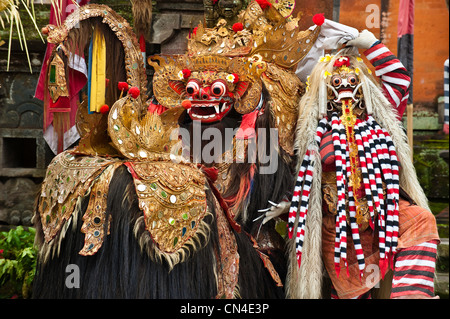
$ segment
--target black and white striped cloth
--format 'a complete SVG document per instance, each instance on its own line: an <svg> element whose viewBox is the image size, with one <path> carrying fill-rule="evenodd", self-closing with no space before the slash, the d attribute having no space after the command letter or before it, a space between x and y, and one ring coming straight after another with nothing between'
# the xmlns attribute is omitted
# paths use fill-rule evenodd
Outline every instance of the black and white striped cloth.
<svg viewBox="0 0 450 319"><path fill-rule="evenodd" d="M362 186L368 205L370 213L370 226L373 230L377 221L379 236L380 266L384 270L389 264L393 265L393 260L398 242L399 228L399 164L395 148L392 139L386 129L382 128L370 114L365 120L358 119L354 126L345 127L337 113L333 113L329 124L327 117L320 121L317 128L315 142L319 145L329 126L331 126L335 169L336 173L337 201L334 256L335 270L339 277L342 261L348 272L347 255L347 236L351 234L361 276L365 267L364 256L359 234L359 227L356 221L356 202L355 197L359 189L353 189L353 185L349 182L351 175L356 173L351 170L356 163L361 169L363 180ZM302 248L304 243L306 223L313 177L314 162L317 155L313 149L314 145L310 145L303 159L298 175L291 203L288 219L288 229L289 239L294 236L294 224L297 217L299 221L295 235L296 243L296 257L300 268L301 262ZM350 156L349 144L356 145L357 149L357 159ZM347 223L347 211L350 219L349 231ZM386 197L383 191L383 181L386 185Z"/></svg>

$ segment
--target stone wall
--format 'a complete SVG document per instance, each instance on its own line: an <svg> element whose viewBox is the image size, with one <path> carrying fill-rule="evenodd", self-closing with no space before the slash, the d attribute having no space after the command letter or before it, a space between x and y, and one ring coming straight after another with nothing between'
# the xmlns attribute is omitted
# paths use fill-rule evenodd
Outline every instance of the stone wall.
<svg viewBox="0 0 450 319"><path fill-rule="evenodd" d="M9 225L31 225L31 220L34 201L47 166L53 155L44 141L42 129L43 117L43 109L42 102L34 98L35 89L40 69L40 64L45 48L43 44L37 45L31 41L29 49L32 53L33 61L33 74L29 70L28 65L23 63L26 59L21 51L14 49L10 66L10 72L6 72L6 63L5 59L0 59L0 228L7 229ZM5 48L0 48L0 56L4 58Z"/></svg>

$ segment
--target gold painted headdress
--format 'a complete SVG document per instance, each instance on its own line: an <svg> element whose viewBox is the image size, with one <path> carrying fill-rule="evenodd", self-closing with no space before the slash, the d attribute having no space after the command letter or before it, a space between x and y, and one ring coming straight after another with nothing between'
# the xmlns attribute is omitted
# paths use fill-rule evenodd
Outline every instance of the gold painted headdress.
<svg viewBox="0 0 450 319"><path fill-rule="evenodd" d="M148 62L155 68L153 83L155 97L164 106L170 108L179 106L186 97L185 92L186 84L192 77L179 78L179 73L187 69L190 74L206 70L238 75L239 81L232 92L236 102L234 106L237 112L244 114L252 112L257 106L261 98L262 85L264 84L270 94L273 104L271 110L276 126L279 130L279 143L288 154L293 154L293 136L296 123L298 102L303 91L303 85L294 72L296 65L308 53L319 34L320 30L319 26L312 30L301 31L298 27L298 18L286 17L290 14L266 1L264 6L259 3L264 1L252 1L244 11L239 14L240 21L228 27L226 20L219 20L215 28L206 28L201 22L191 33L188 40L188 50L185 55L177 56L158 56L150 57Z"/></svg>

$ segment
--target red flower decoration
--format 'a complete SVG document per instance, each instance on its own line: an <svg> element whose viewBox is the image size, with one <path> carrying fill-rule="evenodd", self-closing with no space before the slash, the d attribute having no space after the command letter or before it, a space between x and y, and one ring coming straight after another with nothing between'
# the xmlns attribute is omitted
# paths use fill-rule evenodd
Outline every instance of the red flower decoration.
<svg viewBox="0 0 450 319"><path fill-rule="evenodd" d="M313 21L316 25L321 26L324 22L325 18L323 13L319 13L319 14L314 15L312 21L313 19Z"/></svg>
<svg viewBox="0 0 450 319"><path fill-rule="evenodd" d="M129 88L128 84L125 82L118 82L118 89L121 91L127 91Z"/></svg>
<svg viewBox="0 0 450 319"><path fill-rule="evenodd" d="M260 6L262 10L263 8L263 10L267 8L272 6L272 4L266 0L256 0L256 1Z"/></svg>
<svg viewBox="0 0 450 319"><path fill-rule="evenodd" d="M109 112L109 106L106 104L105 104L101 106L100 109L100 113L105 114Z"/></svg>
<svg viewBox="0 0 450 319"><path fill-rule="evenodd" d="M195 35L196 35L198 27L197 27L193 28L192 34L193 33Z"/></svg>
<svg viewBox="0 0 450 319"><path fill-rule="evenodd" d="M191 74L191 70L189 69L184 69L182 70L183 76L185 79L189 78L189 77Z"/></svg>
<svg viewBox="0 0 450 319"><path fill-rule="evenodd" d="M338 67L345 66L350 67L350 59L346 56L342 56L335 60L334 67Z"/></svg>
<svg viewBox="0 0 450 319"><path fill-rule="evenodd" d="M131 87L128 92L131 97L135 99L140 95L140 90L136 87Z"/></svg>
<svg viewBox="0 0 450 319"><path fill-rule="evenodd" d="M242 31L243 29L243 24L239 22L234 24L233 24L232 28L234 32Z"/></svg>

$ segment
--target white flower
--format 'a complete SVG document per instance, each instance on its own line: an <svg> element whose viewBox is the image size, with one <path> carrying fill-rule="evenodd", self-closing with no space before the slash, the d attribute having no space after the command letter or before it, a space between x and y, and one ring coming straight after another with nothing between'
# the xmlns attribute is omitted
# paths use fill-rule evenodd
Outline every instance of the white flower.
<svg viewBox="0 0 450 319"><path fill-rule="evenodd" d="M226 78L227 81L231 83L234 83L235 79L235 76L232 74L228 74Z"/></svg>
<svg viewBox="0 0 450 319"><path fill-rule="evenodd" d="M180 80L184 80L184 75L182 71L179 71L178 74L178 76Z"/></svg>

